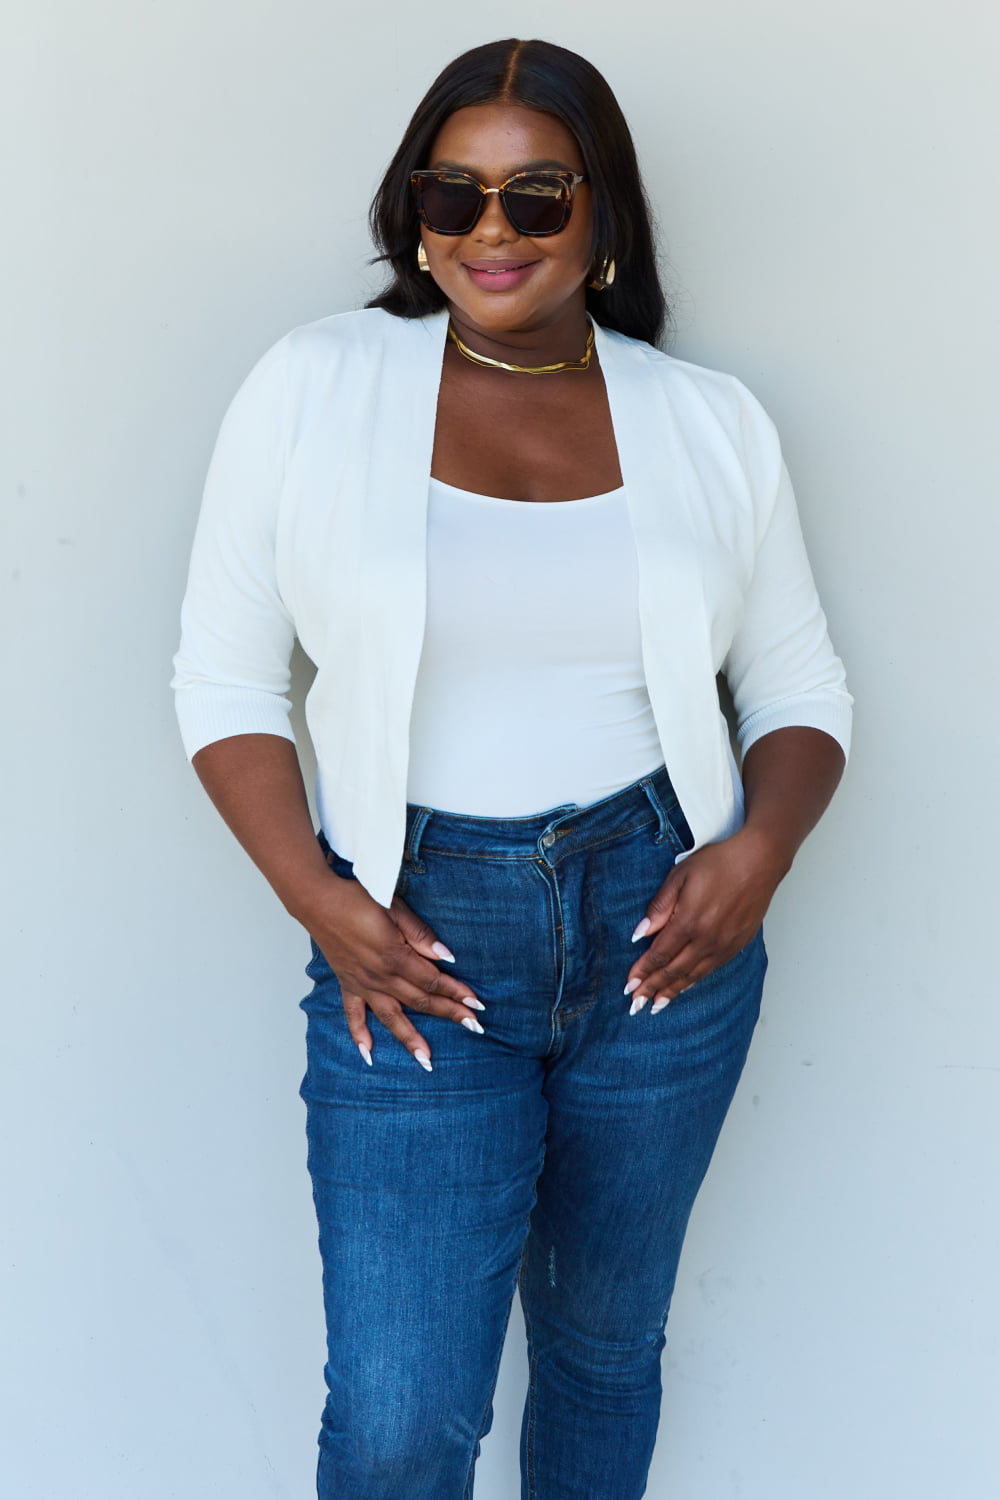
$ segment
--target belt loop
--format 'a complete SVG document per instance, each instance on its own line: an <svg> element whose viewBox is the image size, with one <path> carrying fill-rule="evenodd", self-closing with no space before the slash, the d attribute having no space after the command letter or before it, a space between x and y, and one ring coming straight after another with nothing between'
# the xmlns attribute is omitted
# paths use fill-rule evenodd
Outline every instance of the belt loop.
<svg viewBox="0 0 1000 1500"><path fill-rule="evenodd" d="M666 816L665 810L655 787L653 778L644 778L640 783L656 815L658 823L658 830L654 838L654 843L659 844L670 838L673 831Z"/></svg>
<svg viewBox="0 0 1000 1500"><path fill-rule="evenodd" d="M640 783L657 816L659 827L653 842L660 843L666 840L670 841L678 854L689 852L694 844L694 838L664 766L650 777L643 779ZM669 802L664 802L663 792L669 793Z"/></svg>
<svg viewBox="0 0 1000 1500"><path fill-rule="evenodd" d="M422 874L425 868L419 859L419 849L424 830L432 814L432 809L426 808L418 808L411 824L408 835L404 855L404 859L411 869Z"/></svg>

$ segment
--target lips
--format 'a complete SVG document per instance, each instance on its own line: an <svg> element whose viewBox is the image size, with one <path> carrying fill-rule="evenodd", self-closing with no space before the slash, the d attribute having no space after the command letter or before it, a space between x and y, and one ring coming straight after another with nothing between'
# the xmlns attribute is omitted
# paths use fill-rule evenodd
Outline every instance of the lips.
<svg viewBox="0 0 1000 1500"><path fill-rule="evenodd" d="M530 265L534 263L530 260L495 258L489 258L480 260L471 260L463 263L469 270L480 271L490 274L498 274Z"/></svg>
<svg viewBox="0 0 1000 1500"><path fill-rule="evenodd" d="M498 292L513 289L529 277L538 261L509 258L486 258L462 262L463 266L472 282L482 290Z"/></svg>

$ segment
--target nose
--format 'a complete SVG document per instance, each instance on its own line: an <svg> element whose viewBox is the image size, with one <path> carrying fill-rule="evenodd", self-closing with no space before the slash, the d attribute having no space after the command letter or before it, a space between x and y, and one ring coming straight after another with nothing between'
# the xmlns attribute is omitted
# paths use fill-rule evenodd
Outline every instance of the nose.
<svg viewBox="0 0 1000 1500"><path fill-rule="evenodd" d="M486 189L486 202L481 216L475 228L475 233L487 243L497 243L519 237L506 215L499 196L499 188L494 187Z"/></svg>

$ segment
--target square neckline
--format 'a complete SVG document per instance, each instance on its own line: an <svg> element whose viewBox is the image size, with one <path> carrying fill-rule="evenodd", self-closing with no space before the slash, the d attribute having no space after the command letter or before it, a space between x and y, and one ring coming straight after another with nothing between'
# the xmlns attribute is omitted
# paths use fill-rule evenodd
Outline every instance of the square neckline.
<svg viewBox="0 0 1000 1500"><path fill-rule="evenodd" d="M546 502L517 500L489 495L467 490L450 484L431 475L430 484L459 498L495 506L514 506L524 509L552 510L567 507L578 507L616 499L624 499L626 488L622 485L613 490L596 495L576 498L571 500Z"/></svg>

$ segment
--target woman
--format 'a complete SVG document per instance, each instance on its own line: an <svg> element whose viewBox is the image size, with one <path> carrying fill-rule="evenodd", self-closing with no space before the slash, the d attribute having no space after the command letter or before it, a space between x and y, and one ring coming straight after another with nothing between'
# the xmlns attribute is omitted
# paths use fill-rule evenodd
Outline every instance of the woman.
<svg viewBox="0 0 1000 1500"><path fill-rule="evenodd" d="M843 768L851 703L815 594L775 433L753 398L734 379L674 361L653 348L665 314L645 202L628 128L604 80L580 57L544 42L503 41L472 50L447 67L419 106L375 199L372 222L393 280L369 308L297 329L260 360L228 412L213 459L192 564L175 684L186 745L210 797L313 943L305 1097L330 1352L318 1473L321 1500L457 1500L470 1496L516 1280L529 1329L530 1379L522 1439L522 1494L537 1500L642 1496L657 1427L662 1336L685 1227L746 1055L766 968L760 926L774 890L832 794ZM288 656L296 634L318 669L306 706L319 769L320 843L316 843L287 718ZM733 694L744 761L737 773L716 691L721 670Z"/></svg>

